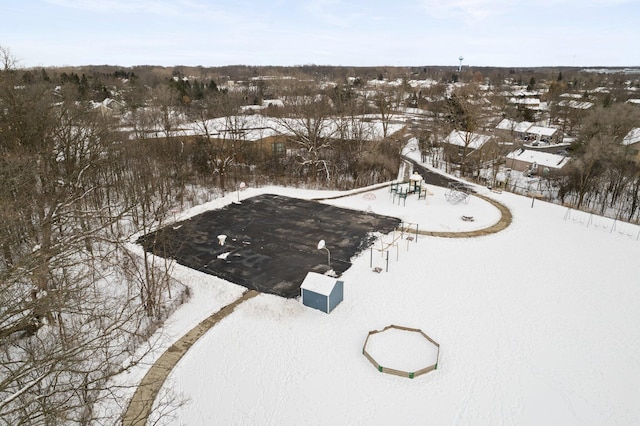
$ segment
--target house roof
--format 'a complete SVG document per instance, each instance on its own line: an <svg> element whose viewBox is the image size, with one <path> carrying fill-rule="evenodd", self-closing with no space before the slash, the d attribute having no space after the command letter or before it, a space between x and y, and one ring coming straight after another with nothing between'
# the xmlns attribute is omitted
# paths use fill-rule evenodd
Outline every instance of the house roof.
<svg viewBox="0 0 640 426"><path fill-rule="evenodd" d="M640 128L633 128L623 139L622 144L626 146L632 145L637 143L640 142Z"/></svg>
<svg viewBox="0 0 640 426"><path fill-rule="evenodd" d="M513 120L508 119L504 118L496 127L496 129L513 131L518 132L525 132L534 124L527 121L517 122Z"/></svg>
<svg viewBox="0 0 640 426"><path fill-rule="evenodd" d="M241 136L244 140L251 141L259 140L268 137L277 135L284 131L281 126L277 126L276 121L260 115L256 114L254 115L244 115L221 117L201 122L195 122L186 124L183 128L182 134L187 135L201 135L205 134L205 129L212 137L229 139Z"/></svg>
<svg viewBox="0 0 640 426"><path fill-rule="evenodd" d="M276 119L258 114L221 117L209 120L204 123L200 122L189 123L183 126L181 135L201 135L205 133L205 125L211 137L232 139L241 135L242 139L249 141L257 141L271 136L284 135L291 135L298 132L302 134L306 133L300 120L292 119ZM329 118L322 122L321 137L336 138L341 136L347 139L358 139L372 141L383 139L383 126L379 120L371 120L364 117L357 117L356 119L343 122ZM387 127L387 136L392 135L403 128L405 124L389 123Z"/></svg>
<svg viewBox="0 0 640 426"><path fill-rule="evenodd" d="M335 278L313 272L308 272L306 276L301 285L301 289L305 289L322 295L329 296L335 285L338 280Z"/></svg>
<svg viewBox="0 0 640 426"><path fill-rule="evenodd" d="M462 132L457 130L453 130L446 139L445 143L462 147L467 146L468 148L475 149L481 148L485 143L489 141L491 137L487 135L480 134L468 132Z"/></svg>
<svg viewBox="0 0 640 426"><path fill-rule="evenodd" d="M510 103L512 103L524 105L538 105L541 103L540 99L536 98L510 98Z"/></svg>
<svg viewBox="0 0 640 426"><path fill-rule="evenodd" d="M535 150L519 149L512 152L507 155L507 159L514 159L532 164L535 163L539 166L555 169L560 169L566 165L570 159L565 156L543 152Z"/></svg>
<svg viewBox="0 0 640 426"><path fill-rule="evenodd" d="M568 107L570 107L576 109L581 109L585 110L590 108L594 106L593 102L584 101L568 100L570 101L563 100L558 103L559 106Z"/></svg>
<svg viewBox="0 0 640 426"><path fill-rule="evenodd" d="M529 128L525 133L544 136L553 136L558 130L559 129L546 127L536 126L535 125L530 127Z"/></svg>

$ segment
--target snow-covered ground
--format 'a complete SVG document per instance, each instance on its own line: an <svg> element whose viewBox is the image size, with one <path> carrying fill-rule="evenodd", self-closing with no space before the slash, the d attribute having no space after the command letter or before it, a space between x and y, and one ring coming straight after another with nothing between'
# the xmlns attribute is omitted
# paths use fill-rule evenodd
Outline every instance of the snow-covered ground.
<svg viewBox="0 0 640 426"><path fill-rule="evenodd" d="M473 238L442 238L419 236L416 242L403 241L389 253L389 271L385 272L384 256L376 250L363 252L341 278L345 282L344 301L328 314L303 306L300 301L264 294L245 302L195 344L170 375L165 388L186 398L188 402L158 423L169 425L298 425L447 424L480 425L495 424L640 425L640 288L638 227L591 219L561 207L506 193L497 194L480 187L479 191L505 204L513 214L512 226L497 234ZM405 206L394 204L386 188L324 202L395 216L418 225L420 230L453 231L480 229L495 223L500 216L496 208L474 196L467 204L450 205L444 197L445 189L429 186L427 201L409 195ZM378 372L361 352L368 333L392 324L421 329L440 345L438 369L413 380ZM192 299L176 311L160 334L161 350L208 315L239 296L244 288L176 265L175 275L192 288ZM335 193L278 188L248 189L182 214L180 218L261 193L277 193L303 198L330 196ZM134 384L145 371L132 372L126 380ZM399 358L407 357L401 344L397 347ZM461 221L461 216L473 216L474 222ZM371 270L382 266L380 274ZM147 359L152 362L157 350Z"/></svg>

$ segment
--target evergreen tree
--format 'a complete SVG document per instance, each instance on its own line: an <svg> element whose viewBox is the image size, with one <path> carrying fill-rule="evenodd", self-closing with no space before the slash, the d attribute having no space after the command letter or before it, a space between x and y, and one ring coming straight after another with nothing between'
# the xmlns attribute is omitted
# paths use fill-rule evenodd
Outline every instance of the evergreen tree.
<svg viewBox="0 0 640 426"><path fill-rule="evenodd" d="M87 78L85 74L83 73L79 83L78 88L79 93L81 96L83 98L87 96L89 92L89 83Z"/></svg>
<svg viewBox="0 0 640 426"><path fill-rule="evenodd" d="M526 89L528 90L526 91L530 91L534 90L536 82L534 77L532 76L530 79L529 83Z"/></svg>

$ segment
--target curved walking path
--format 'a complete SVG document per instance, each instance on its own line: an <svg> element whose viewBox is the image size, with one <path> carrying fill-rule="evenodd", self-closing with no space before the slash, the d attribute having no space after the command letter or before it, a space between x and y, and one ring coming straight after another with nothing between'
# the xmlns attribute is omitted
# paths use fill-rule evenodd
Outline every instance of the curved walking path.
<svg viewBox="0 0 640 426"><path fill-rule="evenodd" d="M123 426L145 426L155 400L167 377L179 361L200 337L221 320L233 312L235 308L243 302L260 294L254 290L248 290L238 299L206 318L195 327L182 336L179 340L169 347L151 367L142 380L132 398L123 419Z"/></svg>
<svg viewBox="0 0 640 426"><path fill-rule="evenodd" d="M492 226L482 229L463 232L452 232L430 231L418 231L418 234L437 237L456 238L460 238L477 237L496 233L501 231L508 227L512 221L512 215L509 209L504 205L493 199L476 193L471 195L481 199L491 204L499 210L501 214L500 220Z"/></svg>
<svg viewBox="0 0 640 426"><path fill-rule="evenodd" d="M427 236L451 238L463 238L476 237L493 234L501 231L508 227L512 221L512 215L509 209L499 202L489 197L476 193L472 193L471 195L479 198L489 203L498 209L501 213L501 217L499 221L493 225L482 229L464 232L458 231L454 232L446 231L429 231L419 230L418 234ZM360 191L351 192L330 197L314 198L315 201L327 200L341 198L390 186L389 183L368 187Z"/></svg>
<svg viewBox="0 0 640 426"><path fill-rule="evenodd" d="M161 356L151 367L142 380L131 400L123 420L123 426L145 426L151 412L153 404L167 377L180 360L199 338L222 319L232 313L236 307L246 300L254 297L260 293L254 290L247 290L240 298L208 317L184 335L164 352ZM472 195L480 198L498 208L501 214L501 219L495 224L487 228L465 232L419 231L419 235L450 238L465 238L483 236L499 232L511 224L512 216L508 208L500 203L493 199L476 193ZM353 193L322 199L337 198L352 195ZM371 191L370 187L362 192ZM384 184L379 187L389 186L389 184Z"/></svg>

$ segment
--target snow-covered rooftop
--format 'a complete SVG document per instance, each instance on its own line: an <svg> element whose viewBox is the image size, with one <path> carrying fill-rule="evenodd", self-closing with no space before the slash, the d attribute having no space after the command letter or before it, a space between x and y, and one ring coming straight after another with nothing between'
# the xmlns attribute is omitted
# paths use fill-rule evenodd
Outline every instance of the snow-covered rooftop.
<svg viewBox="0 0 640 426"><path fill-rule="evenodd" d="M507 155L507 159L515 159L533 164L534 162L540 166L556 169L560 169L568 163L569 159L568 157L560 155L542 152L535 150L519 149L512 152Z"/></svg>
<svg viewBox="0 0 640 426"><path fill-rule="evenodd" d="M304 133L302 121L294 119L280 119L254 114L222 117L209 120L189 123L182 126L180 130L175 132L177 136L202 135L207 132L214 138L241 138L248 141L257 141L268 137L280 135L291 135L295 133ZM321 136L329 138L343 137L347 139L358 139L371 141L383 139L383 123L378 119L372 119L362 116L352 120L341 121L337 119L327 119L322 124ZM387 127L387 136L393 135L405 126L401 123L389 123Z"/></svg>
<svg viewBox="0 0 640 426"><path fill-rule="evenodd" d="M584 95L583 94L571 93L562 93L559 97L566 98L579 99L583 98Z"/></svg>
<svg viewBox="0 0 640 426"><path fill-rule="evenodd" d="M623 139L622 144L626 146L635 144L636 143L640 142L640 127L638 128L633 128Z"/></svg>
<svg viewBox="0 0 640 426"><path fill-rule="evenodd" d="M533 126L529 127L526 133L544 136L553 136L559 130L555 128L545 127L533 125Z"/></svg>
<svg viewBox="0 0 640 426"><path fill-rule="evenodd" d="M454 130L449 135L444 142L449 144L463 147L466 146L472 149L477 149L481 147L490 140L491 136L474 133L465 132Z"/></svg>
<svg viewBox="0 0 640 426"><path fill-rule="evenodd" d="M527 121L517 122L513 120L508 119L504 118L506 119L501 120L496 127L496 129L513 131L518 132L525 132L534 124Z"/></svg>
<svg viewBox="0 0 640 426"><path fill-rule="evenodd" d="M540 103L540 99L536 98L511 98L510 101L512 103L524 105L539 105Z"/></svg>
<svg viewBox="0 0 640 426"><path fill-rule="evenodd" d="M563 100L558 103L559 106L568 107L576 109L588 109L594 106L593 102L584 101L568 100L570 101Z"/></svg>
<svg viewBox="0 0 640 426"><path fill-rule="evenodd" d="M306 276L301 285L301 289L305 289L322 295L329 296L334 287L337 279L332 277L313 272L308 272Z"/></svg>

